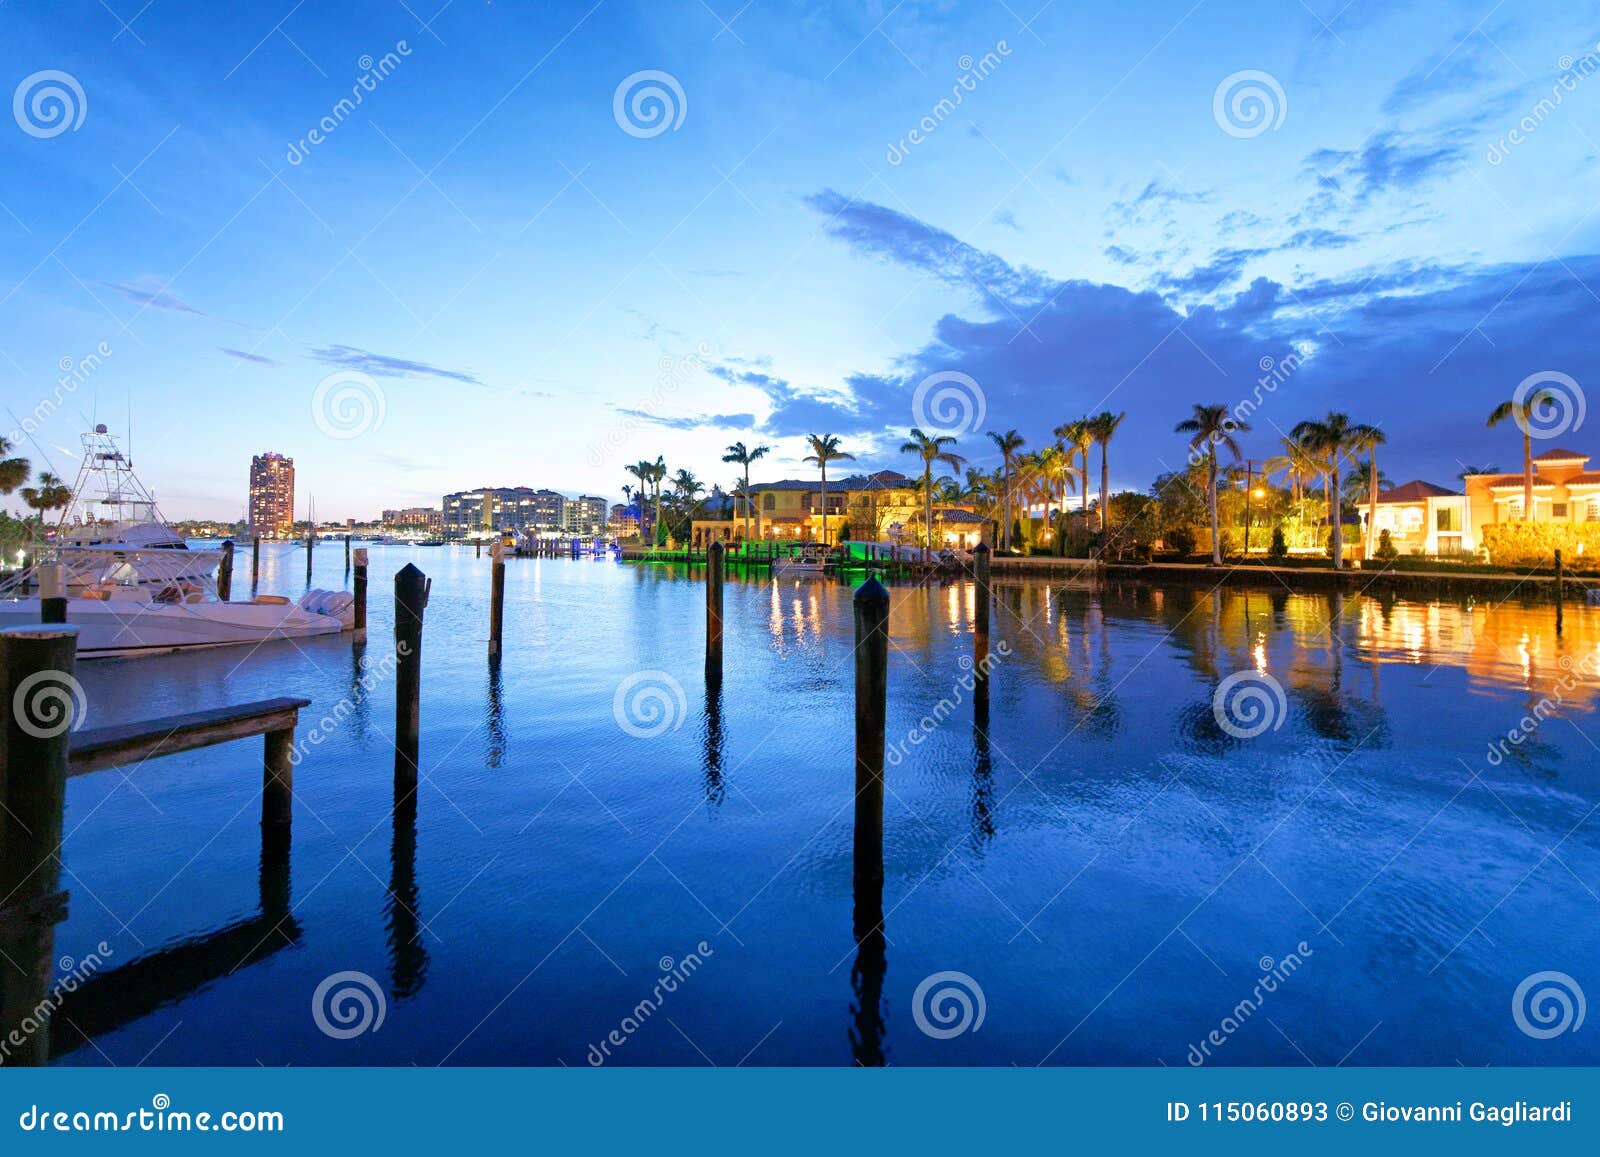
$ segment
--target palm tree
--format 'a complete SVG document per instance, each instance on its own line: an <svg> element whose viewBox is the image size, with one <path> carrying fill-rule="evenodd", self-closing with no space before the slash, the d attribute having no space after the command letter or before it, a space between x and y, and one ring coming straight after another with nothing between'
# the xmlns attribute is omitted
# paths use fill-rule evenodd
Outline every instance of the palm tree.
<svg viewBox="0 0 1600 1157"><path fill-rule="evenodd" d="M1002 434L991 431L987 433L1002 454L1002 479L1001 492L1003 515L1001 538L1001 548L1010 551L1012 545L1011 522L1011 473L1016 461L1016 453L1024 444L1025 440L1016 429L1011 429Z"/></svg>
<svg viewBox="0 0 1600 1157"><path fill-rule="evenodd" d="M1064 545L1064 536L1061 532L1066 513L1066 497L1069 489L1076 489L1076 481L1072 464L1075 451L1058 441L1056 445L1044 448L1037 456L1043 479L1046 483L1046 519L1056 536L1057 554L1063 553ZM1050 500L1058 496L1057 517L1053 520L1049 518Z"/></svg>
<svg viewBox="0 0 1600 1157"><path fill-rule="evenodd" d="M72 502L72 491L56 474L46 471L39 474L37 487L24 487L20 492L24 502L39 513L39 520L42 525L45 512L66 508Z"/></svg>
<svg viewBox="0 0 1600 1157"><path fill-rule="evenodd" d="M15 448L6 438L0 437L0 495L9 495L26 481L31 469L29 460L20 458L4 458Z"/></svg>
<svg viewBox="0 0 1600 1157"><path fill-rule="evenodd" d="M1241 457L1240 449L1233 437L1235 433L1249 431L1248 424L1233 417L1225 405L1193 404L1193 416L1177 424L1175 432L1193 434L1188 447L1192 454L1204 446L1207 470L1208 496L1212 541L1212 564L1218 566L1222 564L1218 510L1218 471L1217 448L1219 444L1228 449L1236 461Z"/></svg>
<svg viewBox="0 0 1600 1157"><path fill-rule="evenodd" d="M728 446L721 461L741 465L742 471L741 496L744 500L745 514L744 520L745 528L744 538L747 543L750 538L750 467L751 463L767 455L771 448L765 445L749 448L741 441Z"/></svg>
<svg viewBox="0 0 1600 1157"><path fill-rule="evenodd" d="M1470 477L1482 475L1492 475L1500 472L1498 466L1497 465L1466 466L1456 475L1460 481L1464 482Z"/></svg>
<svg viewBox="0 0 1600 1157"><path fill-rule="evenodd" d="M638 500L639 529L641 540L645 539L645 503L648 497L653 474L653 463L642 460L625 468L626 472L637 478L640 484L637 490Z"/></svg>
<svg viewBox="0 0 1600 1157"><path fill-rule="evenodd" d="M817 464L820 468L821 480L820 492L822 511L822 543L825 548L828 541L827 482L827 465L830 461L847 460L854 460L854 455L840 449L840 439L834 435L809 434L807 439L813 453L803 458L804 462Z"/></svg>
<svg viewBox="0 0 1600 1157"><path fill-rule="evenodd" d="M1559 403L1558 395L1546 388L1535 391L1519 403L1515 398L1501 403L1489 415L1486 425L1492 428L1510 418L1521 428L1523 436L1523 465L1524 493L1521 518L1532 521L1533 517L1533 461L1531 447L1531 419L1547 405Z"/></svg>
<svg viewBox="0 0 1600 1157"><path fill-rule="evenodd" d="M1334 569L1342 569L1342 502L1337 483L1342 460L1347 459L1355 465L1354 455L1358 447L1365 446L1374 427L1350 424L1348 416L1340 412L1330 412L1324 419L1303 421L1293 428L1292 435L1318 457L1319 468L1325 479L1332 529L1332 558Z"/></svg>
<svg viewBox="0 0 1600 1157"><path fill-rule="evenodd" d="M1081 418L1063 424L1055 428L1052 434L1062 442L1069 465L1075 457L1078 462L1078 470L1081 483L1079 488L1082 512L1087 513L1088 491L1088 469L1089 451L1094 441L1088 430L1088 418Z"/></svg>
<svg viewBox="0 0 1600 1157"><path fill-rule="evenodd" d="M1380 482L1385 486L1389 485L1377 468L1375 452L1377 446L1386 443L1386 437L1378 426L1364 425L1357 427L1353 449L1357 452L1365 451L1368 455L1365 471L1358 466L1352 474L1361 474L1367 484L1368 510L1364 556L1371 559L1376 547L1376 511Z"/></svg>
<svg viewBox="0 0 1600 1157"><path fill-rule="evenodd" d="M652 486L654 501L654 511L652 525L652 538L659 537L661 530L661 513L662 493L661 484L667 475L667 469L663 457L659 455L655 462L647 465L649 472L649 480Z"/></svg>
<svg viewBox="0 0 1600 1157"><path fill-rule="evenodd" d="M966 459L945 448L956 444L956 438L949 435L930 436L917 428L911 428L910 439L901 446L901 452L919 455L923 464L923 487L925 494L926 531L923 552L923 563L929 563L933 534L933 468L936 463L944 463L956 471L965 467Z"/></svg>
<svg viewBox="0 0 1600 1157"><path fill-rule="evenodd" d="M1108 443L1126 417L1126 413L1113 414L1107 410L1087 420L1087 430L1093 442L1101 447L1100 528L1103 533L1108 529L1109 479L1107 451Z"/></svg>
<svg viewBox="0 0 1600 1157"><path fill-rule="evenodd" d="M1374 478L1374 466L1370 460L1357 463L1345 474L1342 484L1342 491L1345 501L1357 506L1367 501L1373 490L1374 484L1379 488L1386 489L1392 484L1390 478L1380 470L1376 471L1376 478Z"/></svg>

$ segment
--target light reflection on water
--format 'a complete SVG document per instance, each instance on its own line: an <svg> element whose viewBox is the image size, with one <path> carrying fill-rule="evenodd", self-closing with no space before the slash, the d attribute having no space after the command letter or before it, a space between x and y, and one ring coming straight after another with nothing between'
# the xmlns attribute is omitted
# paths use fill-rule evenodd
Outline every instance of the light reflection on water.
<svg viewBox="0 0 1600 1157"><path fill-rule="evenodd" d="M959 685L972 645L974 590L963 581L892 590L888 740L906 738L943 699L951 708L887 775L882 909L852 886L852 626L849 588L822 581L729 581L724 684L708 690L702 672L703 589L694 570L571 559L508 562L505 658L492 667L485 653L489 562L465 550L373 548L370 661L388 646L392 572L413 560L435 579L423 651L423 780L414 802L394 808L391 686L357 701L296 769L297 805L289 891L298 937L280 952L191 974L194 990L103 1012L94 1046L67 1052L65 1063L247 1063L585 1063L586 1052L651 992L661 967L707 941L714 954L610 1059L621 1064L835 1064L1184 1063L1189 1050L1251 994L1261 963L1308 945L1305 965L1216 1049L1210 1063L1561 1064L1600 1061L1593 1033L1535 1041L1515 1028L1509 999L1523 976L1558 969L1580 979L1600 955L1594 714L1600 618L1570 607L1558 637L1553 608L1426 603L1270 591L996 581L991 639L1008 644L984 700ZM76 956L104 938L126 959L192 943L257 911L259 747L253 740L71 782L64 884L74 895L56 952ZM345 638L83 667L93 725L290 693L313 699L301 735L371 671ZM382 1031L344 1042L321 1035L310 1017L310 993L325 976L350 969L378 978L390 1003ZM963 971L983 986L988 1012L981 1030L941 1041L918 1030L910 997L927 975ZM637 671L664 672L682 688L685 716L656 739L633 738L612 717L617 683ZM1270 675L1288 704L1280 725L1246 741L1218 726L1211 695L1240 670ZM263 592L304 589L303 554L264 545ZM319 545L316 585L344 586L342 551ZM1487 754L1525 716L1549 716L1495 762Z"/></svg>

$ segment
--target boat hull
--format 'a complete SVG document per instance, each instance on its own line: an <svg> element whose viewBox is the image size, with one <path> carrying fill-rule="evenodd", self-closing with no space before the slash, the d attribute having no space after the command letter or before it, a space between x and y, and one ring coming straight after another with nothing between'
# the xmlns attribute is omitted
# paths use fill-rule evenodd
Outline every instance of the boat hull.
<svg viewBox="0 0 1600 1157"><path fill-rule="evenodd" d="M78 658L130 657L196 649L244 645L338 633L343 627L338 617L312 613L288 603L219 603L167 604L131 599L102 600L69 598L67 622L78 628ZM0 601L0 627L38 625L41 605L37 598Z"/></svg>

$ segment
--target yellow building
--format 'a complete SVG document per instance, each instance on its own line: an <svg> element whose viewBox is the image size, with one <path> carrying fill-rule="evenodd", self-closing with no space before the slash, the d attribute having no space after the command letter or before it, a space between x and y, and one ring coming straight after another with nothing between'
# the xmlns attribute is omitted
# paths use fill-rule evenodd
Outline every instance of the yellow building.
<svg viewBox="0 0 1600 1157"><path fill-rule="evenodd" d="M826 492L828 540L836 543L844 537L860 541L920 543L923 537L924 505L919 495L920 482L892 470L829 479ZM820 541L823 533L823 495L820 479L790 480L751 484L750 534L754 541ZM985 539L988 519L968 507L937 503L934 512L936 533L944 545L968 548ZM740 502L732 519L697 520L692 524L696 545L716 540L737 541L745 536L744 510Z"/></svg>
<svg viewBox="0 0 1600 1157"><path fill-rule="evenodd" d="M1600 522L1600 472L1586 471L1590 456L1558 447L1534 456L1533 498L1530 516L1524 517L1525 479L1521 472L1466 475L1463 493L1417 480L1379 494L1375 525L1380 532L1386 529L1399 552L1445 556L1476 553L1485 547L1486 528L1500 524L1524 522L1577 525Z"/></svg>

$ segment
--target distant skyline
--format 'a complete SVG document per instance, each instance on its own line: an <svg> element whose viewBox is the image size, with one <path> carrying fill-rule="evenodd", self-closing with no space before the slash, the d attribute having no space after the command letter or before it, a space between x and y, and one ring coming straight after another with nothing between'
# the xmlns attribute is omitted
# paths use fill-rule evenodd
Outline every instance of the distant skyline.
<svg viewBox="0 0 1600 1157"><path fill-rule="evenodd" d="M12 0L0 9L12 114L0 121L0 432L29 427L16 452L71 479L81 430L95 419L132 438L135 464L170 518L238 518L252 455L272 450L295 459L298 517L361 518L472 486L526 484L620 501L627 463L660 456L711 485L734 481L722 449L734 440L774 445L761 475L805 478L803 433L837 433L865 468L909 469L896 448L939 397L983 410L957 449L980 466L998 461L984 430L1017 427L1036 449L1062 421L1105 408L1130 415L1111 446L1112 488L1143 488L1186 456L1174 426L1198 402L1254 406L1245 452L1266 458L1295 422L1337 409L1385 429L1384 472L1452 486L1464 465L1520 466L1519 433L1483 420L1531 374L1564 374L1577 402L1600 377L1600 184L1600 3L1149 3L1113 12L1052 3L802 5L798 0L517 5L479 0L219 6ZM1559 444L1600 451L1574 409Z"/></svg>

